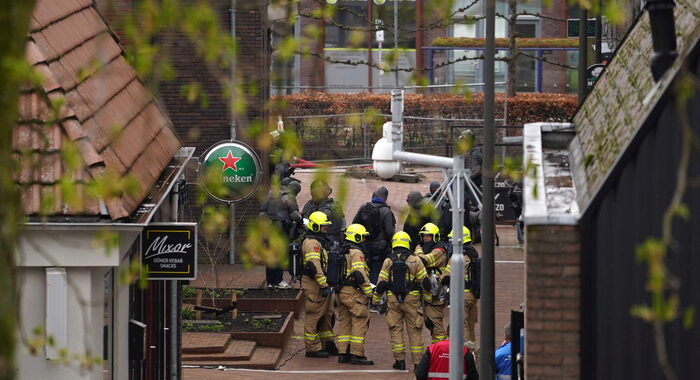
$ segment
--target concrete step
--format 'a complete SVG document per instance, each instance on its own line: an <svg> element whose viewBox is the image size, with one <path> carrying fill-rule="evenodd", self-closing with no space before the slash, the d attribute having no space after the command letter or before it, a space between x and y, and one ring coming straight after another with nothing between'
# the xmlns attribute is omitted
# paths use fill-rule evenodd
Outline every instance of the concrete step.
<svg viewBox="0 0 700 380"><path fill-rule="evenodd" d="M216 366L221 365L230 368L268 369L272 370L276 369L282 354L282 349L273 347L257 346L249 360L214 360L188 361L183 355L183 365Z"/></svg>
<svg viewBox="0 0 700 380"><path fill-rule="evenodd" d="M197 362L202 362L217 361L221 360L226 361L246 361L250 360L256 350L256 342L243 340L230 340L228 346L224 352L187 354L182 354L182 361L190 363Z"/></svg>
<svg viewBox="0 0 700 380"><path fill-rule="evenodd" d="M182 354L189 354L222 353L227 350L231 337L231 333L219 333L197 332L182 332Z"/></svg>

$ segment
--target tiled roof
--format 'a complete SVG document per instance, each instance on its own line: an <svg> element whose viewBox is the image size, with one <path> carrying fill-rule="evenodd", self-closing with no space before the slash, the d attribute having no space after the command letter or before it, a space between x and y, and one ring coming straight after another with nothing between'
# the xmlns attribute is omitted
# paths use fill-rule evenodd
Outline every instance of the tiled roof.
<svg viewBox="0 0 700 380"><path fill-rule="evenodd" d="M122 50L90 0L38 0L33 13L25 56L44 80L40 89L27 88L19 100L19 120L14 132L13 149L21 159L21 169L16 180L24 188L23 203L27 216L47 212L51 215L100 215L99 201L86 195L84 184L91 179L108 174L121 177L130 176L137 180L139 186L133 194L121 194L111 199L104 200L110 219L117 220L132 215L182 144L174 134L170 121L138 78L122 54ZM58 182L68 169L61 159L61 150L69 140L75 143L83 164L70 176L76 184L75 191L84 195L82 205L68 205L62 197Z"/></svg>
<svg viewBox="0 0 700 380"><path fill-rule="evenodd" d="M695 2L676 2L675 15L676 32L679 57L658 84L654 82L650 68L650 61L653 50L648 14L644 12L629 34L572 120L578 134L571 147L576 157L572 164L580 208L583 212L603 184L619 158L623 154L635 135L670 84L673 77L700 36L700 6Z"/></svg>

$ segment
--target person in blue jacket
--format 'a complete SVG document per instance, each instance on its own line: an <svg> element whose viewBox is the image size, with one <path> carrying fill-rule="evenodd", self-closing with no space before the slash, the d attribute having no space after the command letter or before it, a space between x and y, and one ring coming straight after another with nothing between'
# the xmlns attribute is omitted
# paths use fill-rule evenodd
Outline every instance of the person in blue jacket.
<svg viewBox="0 0 700 380"><path fill-rule="evenodd" d="M504 327L505 333L505 337L504 341L500 347L496 350L495 355L496 368L495 375L496 373L495 380L509 380L511 376L511 327L510 323Z"/></svg>

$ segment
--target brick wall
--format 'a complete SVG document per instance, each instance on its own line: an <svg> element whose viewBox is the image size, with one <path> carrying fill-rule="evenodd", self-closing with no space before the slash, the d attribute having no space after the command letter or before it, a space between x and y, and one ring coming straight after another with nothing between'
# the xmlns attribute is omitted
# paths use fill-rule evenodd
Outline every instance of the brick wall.
<svg viewBox="0 0 700 380"><path fill-rule="evenodd" d="M539 379L578 379L580 375L580 316L581 312L580 297L581 290L580 277L580 238L578 226L532 225L527 227L526 264L526 307L525 318L526 340L525 346L526 354L525 375L528 380Z"/></svg>
<svg viewBox="0 0 700 380"><path fill-rule="evenodd" d="M219 78L230 78L230 71L206 64L199 58L192 43L181 33L172 32L160 38L171 58L176 74L175 80L161 83L159 87L159 101L173 123L174 128L183 145L196 148L195 157L201 155L210 145L230 138L229 114L227 101L223 96ZM247 111L237 119L237 138L256 148L261 157L263 169L267 168L267 155L259 149L259 144L248 136L247 131L252 124L267 123L266 103L269 98L269 57L270 53L267 20L267 0L237 0L236 25L236 34L238 45L238 69L246 85L246 89L255 87L255 91L246 90ZM121 34L120 25L125 16L134 10L138 1L128 0L96 0L97 7L124 44L129 45ZM198 102L190 103L180 94L181 86L193 82L200 83L208 98L208 107L202 108ZM240 230L244 228L247 221L258 212L259 204L253 197L237 208L235 216ZM223 31L229 33L231 29L230 1L216 0L209 3L219 17ZM202 210L195 204L195 197L191 196L187 207L190 220L198 220ZM228 244L210 244L222 255L226 255ZM244 234L239 233L236 240L239 247ZM189 182L196 183L198 177L190 175ZM197 186L193 185L190 190L193 195Z"/></svg>
<svg viewBox="0 0 700 380"><path fill-rule="evenodd" d="M543 92L560 93L567 93L566 69L561 67L552 65L547 63L543 63ZM542 38L561 38L566 37L566 22L543 18L541 20L541 34ZM567 16L567 2L563 1L552 1L549 6L542 6L542 15L562 20L566 20ZM551 61L566 64L567 52L545 52L544 57Z"/></svg>
<svg viewBox="0 0 700 380"><path fill-rule="evenodd" d="M300 72L299 85L304 86L323 86L325 82L325 61L320 58L310 56L304 57L302 55ZM299 17L302 37L307 34L305 32L309 26L314 25L322 30L325 30L325 25L322 21L306 17ZM299 4L299 9L302 14L310 14L319 7L319 3L314 0L301 0ZM312 43L311 50L316 52L322 53L325 42L324 40L319 40Z"/></svg>

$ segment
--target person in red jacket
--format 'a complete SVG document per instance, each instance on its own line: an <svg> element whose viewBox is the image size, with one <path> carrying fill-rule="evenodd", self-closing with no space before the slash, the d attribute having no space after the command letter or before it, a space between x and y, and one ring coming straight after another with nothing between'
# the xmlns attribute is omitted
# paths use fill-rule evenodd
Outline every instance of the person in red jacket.
<svg viewBox="0 0 700 380"><path fill-rule="evenodd" d="M415 367L414 372L417 380L423 380L442 379L449 378L449 339L430 345L423 356L419 364ZM465 380L478 380L479 376L473 355L465 345L463 348L464 364L463 373Z"/></svg>

